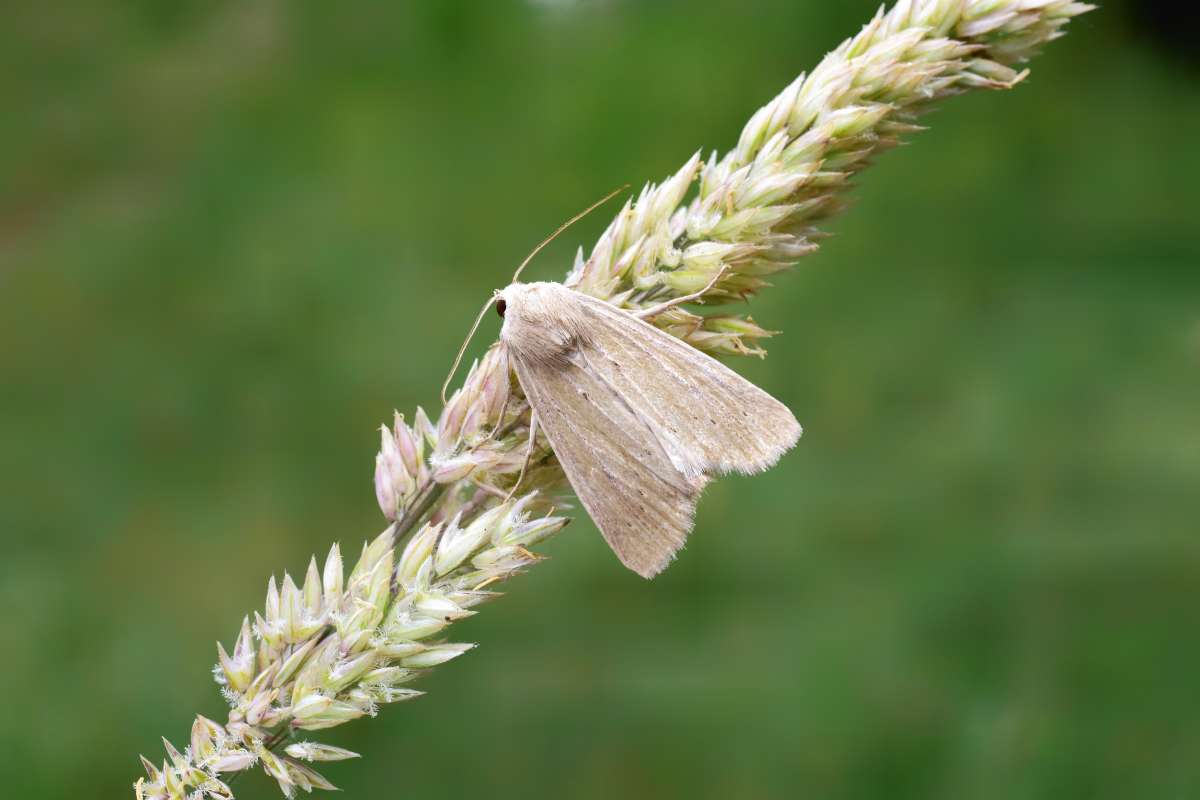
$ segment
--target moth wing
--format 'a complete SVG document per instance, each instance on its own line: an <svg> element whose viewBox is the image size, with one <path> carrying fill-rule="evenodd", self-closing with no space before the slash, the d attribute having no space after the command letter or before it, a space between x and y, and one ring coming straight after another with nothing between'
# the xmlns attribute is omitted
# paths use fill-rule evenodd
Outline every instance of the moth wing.
<svg viewBox="0 0 1200 800"><path fill-rule="evenodd" d="M682 474L651 428L652 423L626 401L606 377L588 366L587 346L574 346L564 359L546 360L524 356L515 348L510 353L520 383L572 487L613 551L626 566L648 579L663 570L683 544L692 526L696 504L707 478Z"/></svg>
<svg viewBox="0 0 1200 800"><path fill-rule="evenodd" d="M679 470L688 476L734 472L755 473L770 467L797 442L803 430L788 407L723 364L647 322L595 298L576 293L584 313L582 324L586 339L578 349L589 371L602 377L607 386L633 408L658 439Z"/></svg>

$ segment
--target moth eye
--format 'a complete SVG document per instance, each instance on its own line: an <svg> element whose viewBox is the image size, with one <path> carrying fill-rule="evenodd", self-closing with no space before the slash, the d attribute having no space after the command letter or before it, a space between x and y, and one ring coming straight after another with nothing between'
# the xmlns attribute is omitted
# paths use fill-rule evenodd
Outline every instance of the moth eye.
<svg viewBox="0 0 1200 800"><path fill-rule="evenodd" d="M503 318L505 317L506 307L506 301L502 298L497 300L496 305L497 312L500 317Z"/></svg>

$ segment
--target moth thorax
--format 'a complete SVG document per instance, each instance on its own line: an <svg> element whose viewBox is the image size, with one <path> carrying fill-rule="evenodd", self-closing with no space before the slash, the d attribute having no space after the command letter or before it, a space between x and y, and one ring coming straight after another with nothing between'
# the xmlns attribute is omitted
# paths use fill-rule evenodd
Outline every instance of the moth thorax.
<svg viewBox="0 0 1200 800"><path fill-rule="evenodd" d="M500 336L509 346L531 358L542 360L557 357L571 346L581 333L581 318L575 293L559 284L547 283L513 284L502 291L497 300L498 311L502 303L504 322Z"/></svg>

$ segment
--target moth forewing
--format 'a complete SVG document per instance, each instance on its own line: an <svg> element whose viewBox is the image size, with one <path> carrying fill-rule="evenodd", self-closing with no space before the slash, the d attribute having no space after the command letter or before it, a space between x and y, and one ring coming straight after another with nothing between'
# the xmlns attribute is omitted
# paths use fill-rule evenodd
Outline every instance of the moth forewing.
<svg viewBox="0 0 1200 800"><path fill-rule="evenodd" d="M591 348L582 348L592 367L604 373L623 396L637 398L636 405L681 461L683 471L712 475L731 472L756 473L771 467L800 438L801 427L787 407L725 365L654 326L595 298L578 295L587 315L587 329L593 332Z"/></svg>
<svg viewBox="0 0 1200 800"><path fill-rule="evenodd" d="M687 539L700 493L710 475L733 471L752 473L768 468L797 441L802 429L785 406L719 362L627 312L555 283L512 284L500 293L506 307L502 336L523 390L575 492L613 550L626 566L648 578L661 571Z"/></svg>
<svg viewBox="0 0 1200 800"><path fill-rule="evenodd" d="M593 371L582 367L575 358L560 364L527 360L514 355L513 364L534 412L575 492L611 547L626 566L648 578L658 573L682 545L692 525L693 513L705 478L686 476L677 469L643 419Z"/></svg>

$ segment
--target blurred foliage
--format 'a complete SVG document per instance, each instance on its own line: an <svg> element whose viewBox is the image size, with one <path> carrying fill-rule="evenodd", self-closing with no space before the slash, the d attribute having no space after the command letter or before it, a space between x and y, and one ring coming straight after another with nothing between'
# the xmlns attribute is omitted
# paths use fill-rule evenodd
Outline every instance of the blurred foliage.
<svg viewBox="0 0 1200 800"><path fill-rule="evenodd" d="M584 520L549 546L553 556L458 633L483 646L423 683L430 696L330 737L368 756L327 771L351 796L976 798L1185 797L1200 794L1200 649L1191 618L1200 577L1200 254L1195 213L1200 176L1200 85L1184 59L1160 51L1150 28L1134 26L1129 0L1077 20L1016 91L957 98L928 120L933 128L871 170L826 247L753 305L756 319L778 330L770 358L738 368L790 405L807 428L800 446L766 476L719 481L705 498L693 542L663 578L647 584L623 570ZM662 178L698 147L729 147L748 114L868 18L876 3L785 0L375 3L149 2L9 5L0 43L0 416L1 646L7 692L0 720L0 784L12 798L126 797L140 751L161 758L160 733L182 742L194 713L222 713L208 670L217 637L229 642L272 571L295 570L337 538L350 549L382 527L371 488L376 425L398 409L435 405L436 389L476 307L545 232L616 184ZM577 243L590 244L607 219L599 213L552 247L530 275L560 278ZM239 785L242 798L277 796L258 776Z"/></svg>

